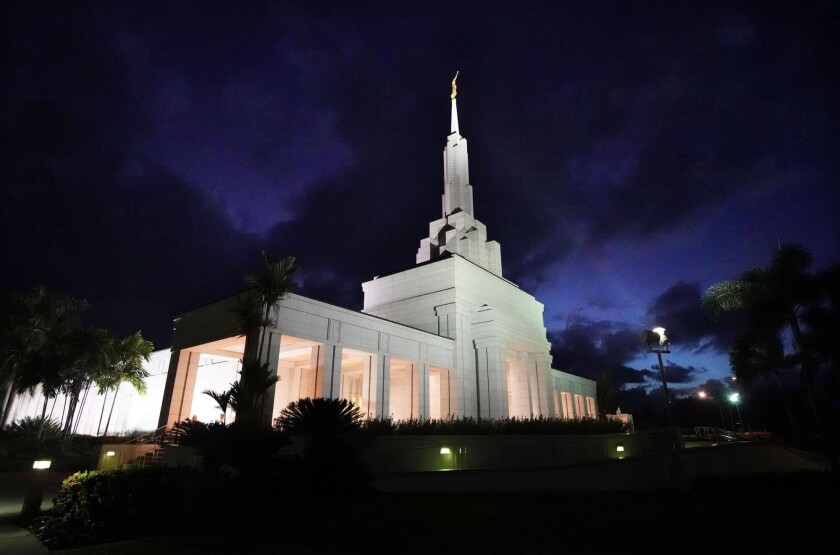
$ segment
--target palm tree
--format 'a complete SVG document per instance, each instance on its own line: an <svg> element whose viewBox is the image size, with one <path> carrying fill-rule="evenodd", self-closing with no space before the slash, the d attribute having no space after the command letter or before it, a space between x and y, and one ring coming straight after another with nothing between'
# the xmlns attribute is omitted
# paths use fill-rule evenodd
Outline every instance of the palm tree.
<svg viewBox="0 0 840 555"><path fill-rule="evenodd" d="M217 408L222 411L223 418L222 423L225 422L228 409L231 403L232 389L230 389L220 393L210 390L204 390L202 393L212 398L217 404Z"/></svg>
<svg viewBox="0 0 840 555"><path fill-rule="evenodd" d="M309 434L317 436L331 436L359 428L364 417L358 406L346 399L312 398L303 398L288 405L275 420L275 428L294 434Z"/></svg>
<svg viewBox="0 0 840 555"><path fill-rule="evenodd" d="M151 342L144 339L138 330L133 334L113 342L112 366L106 374L97 381L100 388L100 393L105 393L107 400L107 392L112 389L114 393L103 436L107 435L119 389L122 383L128 383L141 395L145 395L147 388L144 380L148 377L149 373L142 364L149 361L154 348ZM100 426L103 415L100 414ZM104 411L105 403L103 399L103 413Z"/></svg>
<svg viewBox="0 0 840 555"><path fill-rule="evenodd" d="M86 301L53 294L43 287L37 287L24 294L16 294L3 299L0 314L0 387L5 386L3 402L0 412L0 428L7 422L14 395L28 389L29 385L21 389L18 382L23 381L28 384L39 383L39 371L44 368L43 363L45 359L53 357L63 339L79 326L79 315L88 307ZM47 349L53 350L48 356L43 352Z"/></svg>
<svg viewBox="0 0 840 555"><path fill-rule="evenodd" d="M288 405L274 421L275 429L292 434L300 434L308 437L304 444L304 459L315 468L321 479L342 481L341 475L354 469L361 470L354 458L352 443L347 442L361 426L364 417L359 407L347 399L314 398L303 398ZM352 483L357 477L346 483Z"/></svg>
<svg viewBox="0 0 840 555"><path fill-rule="evenodd" d="M232 388L232 395L237 401L237 422L263 422L262 405L265 400L267 389L278 381L277 375L269 370L268 363L263 361L268 348L269 331L275 323L272 317L281 301L293 288L292 277L298 271L294 257L276 258L262 250L263 264L261 273L256 276L249 274L243 278L248 290L238 298L234 311L236 329L245 337L246 344L240 372L240 379L236 388Z"/></svg>
<svg viewBox="0 0 840 555"><path fill-rule="evenodd" d="M740 353L736 352L733 357L743 375L744 368L759 361L757 371L766 371L767 367L779 364L778 347L786 331L790 333L794 352L791 358L800 367L817 428L824 442L832 470L838 470L833 438L826 430L819 399L815 375L818 368L818 360L809 344L808 335L813 331L807 327L806 316L817 311L823 296L819 281L811 271L813 261L810 252L800 245L786 245L780 247L769 266L748 269L739 279L717 283L708 288L703 297L703 304L713 319L723 311L742 310L748 315L749 334L739 339ZM748 352L761 353L761 356L745 356Z"/></svg>
<svg viewBox="0 0 840 555"><path fill-rule="evenodd" d="M41 418L42 423L47 422L46 411L48 404L51 399L55 402L56 397L61 390L62 382L61 370L63 362L61 341L51 340L39 350L31 355L26 365L26 371L20 373L17 379L13 393L18 394L28 393L32 395L39 387L42 391L43 399Z"/></svg>
<svg viewBox="0 0 840 555"><path fill-rule="evenodd" d="M113 364L114 351L113 344L114 339L109 331L98 328L85 328L79 330L69 338L66 353L66 363L63 369L63 382L62 391L68 396L69 402L64 425L65 438L69 439L79 422L74 422L77 412L81 415L79 408L83 406L89 389L93 383L108 375L109 371ZM84 390L84 397L80 398Z"/></svg>
<svg viewBox="0 0 840 555"><path fill-rule="evenodd" d="M269 363L256 360L243 360L241 366L240 379L231 390L231 397L235 399L237 408L237 422L258 424L265 420L262 413L268 389L276 384L280 378L269 367Z"/></svg>
<svg viewBox="0 0 840 555"><path fill-rule="evenodd" d="M248 289L259 299L261 333L258 341L257 358L261 360L269 328L275 324L270 315L275 312L280 301L293 289L292 278L298 269L294 257L276 258L262 250L263 263L262 272L257 276L248 274L243 278Z"/></svg>
<svg viewBox="0 0 840 555"><path fill-rule="evenodd" d="M808 307L803 316L803 320L808 328L807 339L810 348L817 353L829 371L831 378L831 383L835 390L840 383L840 344L837 340L836 330L840 329L840 265L835 265L818 272L815 276L819 298L817 302Z"/></svg>
<svg viewBox="0 0 840 555"><path fill-rule="evenodd" d="M747 386L757 378L763 376L772 376L779 389L783 405L787 416L791 431L795 437L798 433L797 428L783 382L781 378L781 370L795 367L795 361L789 356L785 356L783 343L781 337L768 335L747 331L737 339L729 355L730 366L738 383Z"/></svg>

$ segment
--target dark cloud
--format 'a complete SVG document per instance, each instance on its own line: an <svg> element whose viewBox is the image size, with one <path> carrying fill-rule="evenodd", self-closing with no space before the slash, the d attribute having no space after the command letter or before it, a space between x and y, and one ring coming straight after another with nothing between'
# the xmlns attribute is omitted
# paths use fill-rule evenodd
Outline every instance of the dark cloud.
<svg viewBox="0 0 840 555"><path fill-rule="evenodd" d="M581 315L567 320L566 327L562 330L548 332L548 338L552 345L553 368L594 379L604 374L608 375L617 387L635 383L645 383L647 377L645 372L636 370L626 365L638 356L642 348L637 331L627 324L608 321L591 321Z"/></svg>
<svg viewBox="0 0 840 555"><path fill-rule="evenodd" d="M682 366L669 361L663 361L663 366L665 374L665 378L670 387L673 384L689 384L695 382L701 374L705 373L705 370L697 368L693 366ZM654 380L661 384L661 374L658 365L652 365L650 368L650 373L645 372L645 376L649 379Z"/></svg>
<svg viewBox="0 0 840 555"><path fill-rule="evenodd" d="M15 101L2 107L4 171L0 225L5 242L0 257L5 272L2 293L19 292L41 284L64 294L89 299L91 323L125 334L139 329L161 349L171 340L172 316L240 290L241 278L259 251L255 240L232 229L222 208L166 170L146 165L133 149L151 127L143 92L142 65L119 48L119 37L81 12L56 7L53 18L38 19L36 24L49 28L49 40L27 35L25 26L7 35L13 61L9 70Z"/></svg>
<svg viewBox="0 0 840 555"><path fill-rule="evenodd" d="M673 345L683 348L695 348L695 355L710 350L720 353L727 353L743 326L742 316L735 313L726 313L713 320L702 306L702 296L704 292L698 283L681 282L676 283L653 300L647 311L648 320L666 328L667 335Z"/></svg>

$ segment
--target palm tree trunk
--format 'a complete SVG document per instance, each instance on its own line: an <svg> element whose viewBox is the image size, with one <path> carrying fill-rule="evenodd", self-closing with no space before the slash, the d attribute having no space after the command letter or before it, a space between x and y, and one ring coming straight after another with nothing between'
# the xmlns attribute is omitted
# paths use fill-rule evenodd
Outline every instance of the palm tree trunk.
<svg viewBox="0 0 840 555"><path fill-rule="evenodd" d="M814 376L814 361L810 354L803 350L804 343L798 320L794 314L789 323L794 337L794 346L796 351L800 356L809 402L813 410L816 427L818 432L821 437L831 469L835 474L840 473L840 466L837 459L836 446L832 434L823 425L824 420L821 416L820 404L818 402L817 385Z"/></svg>
<svg viewBox="0 0 840 555"><path fill-rule="evenodd" d="M73 422L75 414L79 401L79 396L81 395L82 385L81 383L77 385L73 385L71 389L69 403L68 405L64 428L65 440L69 440L73 430Z"/></svg>
<svg viewBox="0 0 840 555"><path fill-rule="evenodd" d="M112 402L112 406L109 412L109 416L107 420L105 429L103 433L103 437L107 435L107 433L117 398L120 385L118 383Z"/></svg>
<svg viewBox="0 0 840 555"><path fill-rule="evenodd" d="M780 377L778 369L773 371L774 378L776 378L776 382L779 388L780 394L786 414L788 418L792 433L796 438L798 435L798 431L788 400L787 395Z"/></svg>
<svg viewBox="0 0 840 555"><path fill-rule="evenodd" d="M57 400L57 396L56 394L53 398L53 404L51 409L50 410L49 418L51 421Z"/></svg>
<svg viewBox="0 0 840 555"><path fill-rule="evenodd" d="M72 432L72 426L73 418L75 411L75 407L78 402L78 395L74 392L71 394L67 408L67 412L64 423L64 434L65 440L69 440L69 438Z"/></svg>
<svg viewBox="0 0 840 555"><path fill-rule="evenodd" d="M77 409L77 415L76 421L73 428L73 433L76 433L79 425L90 389L91 385L91 381L88 381L80 404Z"/></svg>
<svg viewBox="0 0 840 555"><path fill-rule="evenodd" d="M60 423L64 422L65 416L67 409L68 402L69 396L65 393L64 395L65 399L63 403L61 417L59 421Z"/></svg>
<svg viewBox="0 0 840 555"><path fill-rule="evenodd" d="M105 389L105 394L99 420L97 427L96 435L99 436L99 433L103 417L107 399L108 389Z"/></svg>
<svg viewBox="0 0 840 555"><path fill-rule="evenodd" d="M41 420L39 426L39 430L37 436L38 439L41 439L43 432L44 426L46 419L46 412L47 404L49 399L42 385L42 392L44 396L44 402L42 407Z"/></svg>
<svg viewBox="0 0 840 555"><path fill-rule="evenodd" d="M13 370L12 376L8 382L4 397L3 409L0 413L3 416L0 419L0 428L6 427L5 426L10 414L10 410L16 395L14 391L16 380L15 372Z"/></svg>

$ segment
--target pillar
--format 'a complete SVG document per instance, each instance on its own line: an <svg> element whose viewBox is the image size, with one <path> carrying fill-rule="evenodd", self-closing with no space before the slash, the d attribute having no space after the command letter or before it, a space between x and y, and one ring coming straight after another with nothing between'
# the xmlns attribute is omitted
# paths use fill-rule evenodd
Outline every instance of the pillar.
<svg viewBox="0 0 840 555"><path fill-rule="evenodd" d="M505 347L493 338L475 340L476 356L476 371L478 416L485 418L503 418L508 417L507 388L505 357Z"/></svg>
<svg viewBox="0 0 840 555"><path fill-rule="evenodd" d="M429 366L427 362L421 362L419 363L413 363L413 385L412 390L414 394L411 401L412 405L412 417L427 421L430 417L429 376Z"/></svg>
<svg viewBox="0 0 840 555"><path fill-rule="evenodd" d="M313 398L321 397L334 399L340 397L340 380L342 347L327 343L323 343L313 350L313 361L315 364L316 374L313 394Z"/></svg>
<svg viewBox="0 0 840 555"><path fill-rule="evenodd" d="M372 405L374 416L380 418L387 418L390 414L390 369L391 357L387 355L378 355L376 361L376 367L373 373L371 387L373 394L373 401Z"/></svg>
<svg viewBox="0 0 840 555"><path fill-rule="evenodd" d="M186 350L177 350L172 353L164 391L158 426L170 426L174 423L189 417L193 398L198 367L200 357L200 353Z"/></svg>

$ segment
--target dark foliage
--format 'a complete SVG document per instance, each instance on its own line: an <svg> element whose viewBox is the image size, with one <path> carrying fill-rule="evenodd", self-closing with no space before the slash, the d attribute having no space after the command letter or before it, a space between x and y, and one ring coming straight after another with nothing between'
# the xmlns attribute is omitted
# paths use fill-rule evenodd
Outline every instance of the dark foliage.
<svg viewBox="0 0 840 555"><path fill-rule="evenodd" d="M547 417L492 419L477 419L473 417L450 417L446 419L438 419L420 420L416 419L394 420L390 418L378 418L364 421L362 429L370 435L532 435L540 434L583 435L620 433L627 431L627 427L623 422L608 420L598 420L590 418L570 419Z"/></svg>
<svg viewBox="0 0 840 555"><path fill-rule="evenodd" d="M219 422L206 423L187 419L174 424L163 437L164 442L174 445L194 447L203 458L203 468L212 471L217 471L223 466L230 467L239 473L279 464L276 456L281 448L290 444L289 435L281 431L237 422L229 425Z"/></svg>
<svg viewBox="0 0 840 555"><path fill-rule="evenodd" d="M289 404L275 420L275 427L297 436L304 444L304 469L313 487L321 494L334 495L338 493L357 493L368 491L370 482L368 473L358 459L358 451L363 448L365 437L361 432L363 415L356 405L345 399L305 398Z"/></svg>
<svg viewBox="0 0 840 555"><path fill-rule="evenodd" d="M363 419L362 413L356 405L345 399L309 398L303 398L288 405L274 421L275 428L295 434L328 435L338 434L359 428Z"/></svg>
<svg viewBox="0 0 840 555"><path fill-rule="evenodd" d="M144 468L81 472L72 475L64 481L52 508L30 524L30 528L46 546L52 549L62 549L143 535L145 531L154 531L162 524L175 518L200 518L206 515L214 489L205 474L192 469L180 468Z"/></svg>
<svg viewBox="0 0 840 555"><path fill-rule="evenodd" d="M35 439L42 438L46 440L53 439L59 437L61 430L60 424L57 421L37 416L35 417L27 417L19 420L8 426L5 432L9 437L17 439Z"/></svg>

